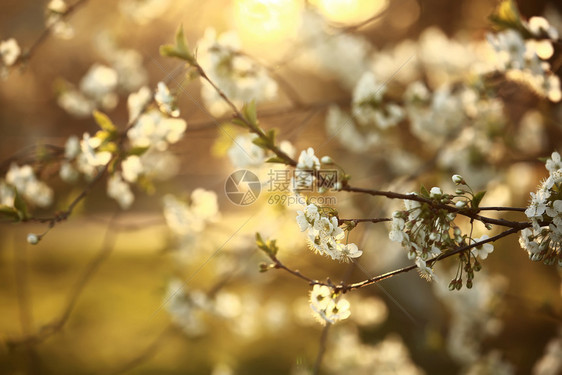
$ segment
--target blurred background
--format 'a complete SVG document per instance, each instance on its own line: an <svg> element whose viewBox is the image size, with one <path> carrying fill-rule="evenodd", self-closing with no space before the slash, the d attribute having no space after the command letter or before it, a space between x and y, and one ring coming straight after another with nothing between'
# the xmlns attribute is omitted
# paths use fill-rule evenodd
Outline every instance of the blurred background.
<svg viewBox="0 0 562 375"><path fill-rule="evenodd" d="M94 120L60 98L76 89L94 63L117 70L120 82L102 108L122 130L128 122L127 95L145 85L154 88L159 81L167 80L188 127L185 136L169 150L174 159L164 166L171 178L154 180L154 189L136 189L134 206L124 211L106 195L105 184L96 185L67 221L55 226L35 247L24 241L29 232L42 233L46 225L0 223L0 374L308 374L319 352L322 327L314 319L308 305L309 285L281 271L259 272L258 264L267 260L255 247L255 231L278 240L282 262L315 279L357 281L410 264L404 249L388 240L389 225L362 224L349 235L364 252L359 266L334 262L311 252L295 221L297 208L268 204L265 192L252 206L234 206L224 194L225 179L238 167L229 154L233 137L245 133L228 123L229 113L215 113L201 95L201 83L184 70L181 62L158 55L160 45L171 43L179 24L183 25L189 45L194 48L210 27L218 33L236 30L242 50L268 69L278 85L278 95L258 106L262 127L279 129L278 139L290 141L297 154L311 146L319 156L330 155L351 175L354 186L418 192L420 185L453 188L449 176L459 172L478 189L488 190L484 205L526 206L530 193L547 173L538 159L561 147L561 105L544 101L532 92L512 83L502 83L499 96L503 104L502 147L495 138L484 158L479 157L468 167L438 161L447 152L399 125L393 134L377 133L378 141L356 149L347 142L353 135L334 136L325 122L332 104L348 111L362 55L391 93L402 91L410 77L419 75L435 91L444 80L455 81L456 72L476 65L462 48L484 42L496 1L480 0L450 2L405 0L210 0L206 1L132 0L92 0L81 2L55 34L45 38L22 69L15 69L0 84L0 172L4 175L14 161L24 165L64 146L68 137L98 130ZM446 292L457 264L452 258L436 271L440 282L427 283L413 271L350 294L352 317L331 328L321 374L399 374L501 373L468 371L475 362L513 374L529 374L552 340L559 336L562 306L559 269L530 261L515 235L498 241L471 291ZM193 235L181 236L169 229L162 210L167 193L192 201L197 187L216 193L219 211L210 223ZM30 47L45 28L47 1L4 0L0 6L0 39L16 38L23 50ZM386 217L403 203L337 192L337 208L343 218ZM63 209L87 186L84 180L72 186L59 179L56 165L42 169L41 177L56 192L53 206L33 211L38 218ZM556 1L517 2L523 17L546 15L552 25L562 20L562 6ZM311 45L317 19L322 19L333 53L334 68ZM559 51L552 58L553 71L560 76ZM524 214L512 213L500 217L524 221ZM269 172L269 166L253 169L262 178ZM435 67L421 54L435 52ZM438 64L446 60L453 67L449 72ZM322 18L306 18L306 9ZM379 13L377 20L362 24Z"/></svg>

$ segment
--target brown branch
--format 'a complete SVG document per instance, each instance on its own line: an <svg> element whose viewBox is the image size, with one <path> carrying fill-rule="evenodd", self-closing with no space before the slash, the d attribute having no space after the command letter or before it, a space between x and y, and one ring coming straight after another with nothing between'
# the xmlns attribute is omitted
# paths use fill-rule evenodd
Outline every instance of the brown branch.
<svg viewBox="0 0 562 375"><path fill-rule="evenodd" d="M39 36L26 52L19 56L13 66L20 65L29 62L34 55L36 51L44 42L51 33L56 24L54 23L44 29ZM61 20L67 19L81 6L85 4L89 0L78 0L73 4L69 6L64 14L61 14Z"/></svg>
<svg viewBox="0 0 562 375"><path fill-rule="evenodd" d="M268 253L269 257L274 263L272 268L278 269L282 269L296 277L306 281L311 285L320 285L327 286L337 291L345 293L351 290L357 289L371 285L383 280L390 278L402 273L405 273L418 268L416 264L388 272L362 281L350 284L342 282L336 286L329 280L326 282L321 282L310 278L302 274L300 271L291 269L283 264L275 255ZM493 242L499 239L518 232L523 229L530 227L532 223L520 223L518 227L511 228L499 234L484 240L467 245L459 247L428 260L425 264L431 265L437 262L463 252L471 250L471 249L486 243Z"/></svg>
<svg viewBox="0 0 562 375"><path fill-rule="evenodd" d="M383 196L392 199L397 199L417 201L418 202L427 204L433 207L446 210L449 212L459 214L467 217L471 219L490 224L498 225L511 228L520 228L525 223L512 221L501 219L494 219L479 215L473 211L468 210L465 208L460 208L440 203L413 193L409 194L396 193L394 192L360 188L344 185L342 188L343 191L354 192L368 194L374 196Z"/></svg>
<svg viewBox="0 0 562 375"><path fill-rule="evenodd" d="M202 78L209 83L222 99L231 109L234 114L234 118L243 122L251 132L257 135L263 140L268 141L269 139L262 129L256 126L243 115L226 95L207 75L204 70L199 64L195 64L194 66L201 77ZM288 165L292 166L296 166L297 162L275 145L271 144L267 147Z"/></svg>
<svg viewBox="0 0 562 375"><path fill-rule="evenodd" d="M291 269L286 266L274 255L270 253L267 254L274 263L273 267L277 269L281 269L297 277L306 281L311 285L319 284L320 285L328 285L312 279L302 274L299 270L295 270Z"/></svg>
<svg viewBox="0 0 562 375"><path fill-rule="evenodd" d="M338 218L338 224L340 225L346 222L352 222L356 224L356 223L365 222L375 223L386 222L392 221L392 218L376 218L368 219L370 218L356 219L348 219Z"/></svg>
<svg viewBox="0 0 562 375"><path fill-rule="evenodd" d="M306 103L302 103L298 106L291 105L289 106L282 106L275 108L266 109L258 111L258 118L275 118L281 116L288 116L303 112L307 112L324 109L329 107L332 105L349 105L349 98L339 98L341 99L328 100L324 100L316 102ZM202 131L216 128L217 122L222 123L232 121L233 116L225 116L210 120L199 120L189 121L190 125L186 131L191 132Z"/></svg>
<svg viewBox="0 0 562 375"><path fill-rule="evenodd" d="M427 265L431 265L441 260L466 251L486 243L495 241L506 236L516 233L523 229L531 226L531 223L523 223L520 228L511 228L495 236L489 238L469 245L463 246L435 257L427 261ZM363 281L347 285L344 284L338 287L342 292L346 292L350 290L357 289L374 284L402 273L408 272L419 267L415 265L406 267L383 274L374 277Z"/></svg>
<svg viewBox="0 0 562 375"><path fill-rule="evenodd" d="M496 207L490 206L492 207L479 207L479 210L482 211L508 211L521 212L525 212L526 208L516 207Z"/></svg>

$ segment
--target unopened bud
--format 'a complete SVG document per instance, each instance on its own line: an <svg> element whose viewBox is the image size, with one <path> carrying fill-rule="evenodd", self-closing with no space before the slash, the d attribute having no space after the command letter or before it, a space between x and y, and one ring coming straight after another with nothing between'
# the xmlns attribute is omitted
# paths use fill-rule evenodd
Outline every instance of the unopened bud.
<svg viewBox="0 0 562 375"><path fill-rule="evenodd" d="M28 243L33 245L37 244L40 240L40 238L37 234L31 233L30 232L27 236L27 241Z"/></svg>
<svg viewBox="0 0 562 375"><path fill-rule="evenodd" d="M321 158L321 162L324 164L326 164L330 165L334 163L333 159L329 156L324 156Z"/></svg>
<svg viewBox="0 0 562 375"><path fill-rule="evenodd" d="M452 176L452 181L457 185L466 185L466 183L462 176L461 176L457 174Z"/></svg>

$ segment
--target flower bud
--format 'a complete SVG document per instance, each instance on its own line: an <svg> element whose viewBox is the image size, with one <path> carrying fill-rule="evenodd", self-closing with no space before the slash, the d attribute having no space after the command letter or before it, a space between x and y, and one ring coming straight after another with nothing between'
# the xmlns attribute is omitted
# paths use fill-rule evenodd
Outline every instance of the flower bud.
<svg viewBox="0 0 562 375"><path fill-rule="evenodd" d="M465 207L466 205L466 201L459 201L455 203L455 206L460 209Z"/></svg>
<svg viewBox="0 0 562 375"><path fill-rule="evenodd" d="M455 289L456 281L457 280L453 280L449 283L448 288L451 292L452 291Z"/></svg>
<svg viewBox="0 0 562 375"><path fill-rule="evenodd" d="M334 163L333 159L329 156L323 156L321 159L321 163L329 165L334 164Z"/></svg>
<svg viewBox="0 0 562 375"><path fill-rule="evenodd" d="M452 176L452 181L457 185L466 185L466 183L462 176L456 174Z"/></svg>
<svg viewBox="0 0 562 375"><path fill-rule="evenodd" d="M37 244L40 240L40 236L37 236L39 235L33 233L29 233L27 236L27 241L28 243L33 245Z"/></svg>
<svg viewBox="0 0 562 375"><path fill-rule="evenodd" d="M470 279L468 279L466 283L466 287L469 289L471 289L473 285L473 281Z"/></svg>
<svg viewBox="0 0 562 375"><path fill-rule="evenodd" d="M430 191L430 196L433 197L439 197L443 194L441 189L438 187L433 187Z"/></svg>
<svg viewBox="0 0 562 375"><path fill-rule="evenodd" d="M342 188L342 183L338 181L339 182L337 182L334 184L334 188L335 190L340 191Z"/></svg>

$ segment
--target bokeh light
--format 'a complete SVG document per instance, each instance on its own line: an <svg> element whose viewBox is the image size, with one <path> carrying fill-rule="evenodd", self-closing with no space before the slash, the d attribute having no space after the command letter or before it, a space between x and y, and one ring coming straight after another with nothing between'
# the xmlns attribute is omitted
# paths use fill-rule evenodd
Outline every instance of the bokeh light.
<svg viewBox="0 0 562 375"><path fill-rule="evenodd" d="M237 30L244 43L263 45L264 42L272 43L279 42L295 34L300 21L300 16L301 2L294 0L238 0L234 2L234 17Z"/></svg>
<svg viewBox="0 0 562 375"><path fill-rule="evenodd" d="M311 0L310 3L318 8L319 10L328 20L339 23L347 23L351 24L363 21L381 12L387 5L387 0Z"/></svg>

